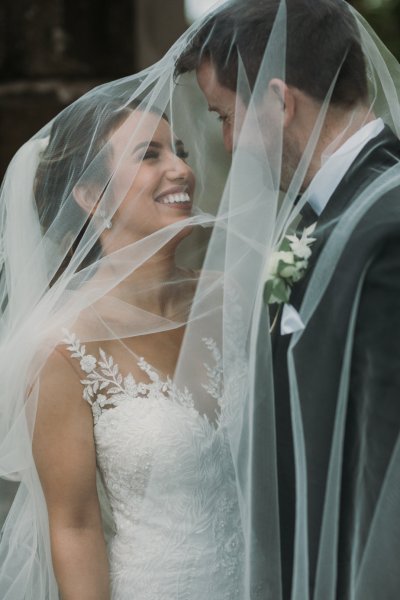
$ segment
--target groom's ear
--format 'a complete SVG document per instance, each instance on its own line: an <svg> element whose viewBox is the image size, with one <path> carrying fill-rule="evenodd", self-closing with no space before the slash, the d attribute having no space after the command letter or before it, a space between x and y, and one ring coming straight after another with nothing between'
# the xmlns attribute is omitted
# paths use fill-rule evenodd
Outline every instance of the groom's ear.
<svg viewBox="0 0 400 600"><path fill-rule="evenodd" d="M296 100L292 90L283 80L276 78L272 78L269 84L269 88L272 93L276 98L279 103L284 114L283 121L284 128L291 124L295 114L295 110Z"/></svg>

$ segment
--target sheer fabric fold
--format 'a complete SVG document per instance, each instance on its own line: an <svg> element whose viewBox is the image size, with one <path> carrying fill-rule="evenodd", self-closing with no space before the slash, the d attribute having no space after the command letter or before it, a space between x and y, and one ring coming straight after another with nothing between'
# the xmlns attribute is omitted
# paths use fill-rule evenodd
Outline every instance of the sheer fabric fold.
<svg viewBox="0 0 400 600"><path fill-rule="evenodd" d="M102 361L112 359L119 386L142 385L143 402L132 414L133 423L146 402L156 407L161 394L173 400L161 429L162 443L151 445L151 460L131 522L150 522L156 533L167 524L162 515L164 500L177 520L168 524L177 546L196 523L205 525L191 556L179 557L181 572L161 532L158 555L142 527L135 530L149 563L137 564L138 573L172 572L182 586L182 598L204 598L204 589L216 600L235 590L237 599L375 599L383 588L393 599L400 582L395 560L400 551L398 517L399 461L398 433L393 431L377 499L370 504L368 478L382 457L368 443L371 421L361 406L349 406L349 389L367 384L366 394L378 384L373 364L367 379L350 377L359 312L366 309L361 300L365 285L385 285L378 257L394 249L399 232L400 210L395 198L400 182L399 156L387 151L387 168L364 182L347 208L317 225L315 259L300 306L295 306L305 327L288 338L286 355L289 390L289 429L293 439L294 504L292 557L289 566L283 562L282 534L281 501L278 479L282 441L273 352L272 307L265 304L263 292L272 256L288 233L295 231L308 196L304 183L332 107L347 53L333 57L332 79L323 86L299 161L284 187L286 149L284 104L272 82L287 82L289 56L295 46L290 19L293 1L270 2L275 15L256 73L235 43L243 2L228 2L192 25L159 63L136 75L98 87L67 108L20 149L7 171L0 195L0 242L2 262L0 277L0 478L20 484L3 528L0 543L0 597L57 600L58 592L52 565L47 508L31 448L42 375L54 353L75 354L75 381L86 381ZM219 122L210 113L193 72L176 76L176 63L198 40L209 23L209 32L203 40L205 54L212 36L226 44L226 61L236 60L237 99L232 157L224 150ZM399 134L398 65L355 10L342 3L355 29L366 61L369 90L367 108ZM348 438L356 435L361 452L347 476L355 480L354 505L346 540L342 539L343 465L348 459ZM109 486L113 476L105 459L98 475L105 532L111 543L119 526ZM322 325L327 329L318 339L335 339L338 350L332 369L335 386L328 391L316 375L326 356L309 332ZM87 400L97 405L97 431L112 417L113 402L99 398L102 380ZM171 331L181 335L174 372L165 372L165 335ZM341 133L332 144L332 152L359 114L347 108ZM112 548L114 559L129 564L130 554L116 542ZM350 550L345 576L338 582L342 546ZM226 39L219 36L220 13L232 28ZM322 394L317 409L309 400L309 389ZM378 307L374 325L388 335ZM349 410L361 413L352 430L348 420ZM173 473L174 491L167 487L165 472ZM152 584L173 585L171 581L157 576ZM325 491L315 489L315 472ZM396 263L388 276L396 278ZM115 598L123 597L116 583Z"/></svg>

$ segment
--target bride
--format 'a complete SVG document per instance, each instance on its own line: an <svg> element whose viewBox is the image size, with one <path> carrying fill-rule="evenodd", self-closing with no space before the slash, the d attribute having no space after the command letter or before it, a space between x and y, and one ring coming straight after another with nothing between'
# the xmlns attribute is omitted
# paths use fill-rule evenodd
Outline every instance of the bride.
<svg viewBox="0 0 400 600"><path fill-rule="evenodd" d="M64 247L62 258L54 265L48 295L56 297L64 280L66 301L57 311L56 322L45 335L40 370L28 393L36 413L32 436L33 457L47 509L52 563L59 592L63 599L86 598L111 598L201 598L206 590L214 598L240 598L243 543L233 464L224 423L228 416L222 404L218 331L207 337L207 321L203 321L203 350L190 356L198 375L196 402L188 378L186 387L179 387L173 380L199 277L197 269L178 266L176 249L191 232L196 221L192 216L195 180L184 145L171 128L165 113L136 99L120 107L107 101L102 108L89 97L56 118L47 137L34 140L38 163L34 178L35 211L43 240L50 237L53 256ZM99 483L104 489L103 503L108 509L112 530L107 550L95 473L99 470ZM213 295L213 311L218 307L219 276L215 273L203 287L205 296ZM63 336L49 353L59 331Z"/></svg>
<svg viewBox="0 0 400 600"><path fill-rule="evenodd" d="M194 467L207 451L200 446L214 433L211 424L197 435L200 448L192 448L185 429L198 419L190 410L190 402L167 381L174 373L184 330L183 326L145 335L92 342L83 346L74 333L83 325L78 321L65 336L65 345L56 347L42 368L33 443L33 452L48 509L53 565L62 598L107 598L109 589L107 559L96 486L96 460L99 466L115 520L115 531L110 550L110 573L114 598L143 597L176 597L179 587L174 572L186 561L189 568L200 570L212 548L216 514L207 515L207 506L195 506L201 483L211 490L215 485L222 497L230 494L233 480L230 463L219 465L218 474L209 471L200 482L197 475L183 478L180 469ZM185 220L191 213L194 191L194 175L187 163L183 143L174 137L166 119L152 112L146 113L128 106L102 124L102 141L93 136L91 141L96 147L100 142L109 146L104 161L104 169L114 171L119 160L118 173L113 176L112 194L117 194L135 168L135 180L124 188L122 201L111 217L99 219L99 242L104 258L138 242L162 228ZM180 241L191 232L191 227L185 227L112 289L112 298L172 321L185 321L195 289L196 273L178 267L175 260L175 250ZM57 186L65 172L78 171L80 160L71 129L78 131L83 124L92 136L91 110L82 113L82 124L75 120L71 128L68 116L59 118L53 126L47 148L43 151L35 182L40 215L59 209L51 204L59 195ZM94 213L100 195L95 182L88 177L71 190L75 201L88 216ZM158 496L143 501L155 448L158 459L163 458L163 475L157 486ZM197 508L198 516L183 527L179 506L183 498ZM112 277L113 269L104 259L89 283L93 287L99 280ZM130 136L140 123L141 129L128 160L121 158ZM238 537L239 525L236 514L229 534ZM72 152L66 151L63 137L68 130ZM111 319L109 311L97 307L102 319ZM150 565L157 566L163 575L156 577ZM61 158L50 163L47 151ZM163 489L167 472L170 490ZM174 448L167 440L174 436ZM185 582L181 579L179 586L185 590ZM78 146L85 143L81 134Z"/></svg>
<svg viewBox="0 0 400 600"><path fill-rule="evenodd" d="M240 312L238 289L226 280L219 250L201 271L211 224L219 244L225 243L227 224L223 211L216 217L200 208L218 196L222 180L220 165L207 160L208 142L199 143L208 121L193 127L189 96L195 87L177 91L171 101L169 73L164 82L151 71L147 74L147 91L140 77L103 86L71 105L19 151L10 166L3 186L1 227L4 262L1 279L2 328L1 359L2 386L9 394L1 399L2 422L0 476L21 482L3 530L0 546L0 594L2 598L144 600L211 597L216 600L242 598L245 563L245 545L236 469L230 439L239 412L245 365L236 337L241 334L240 313L236 312L236 330L222 334L223 303L231 300ZM231 393L223 384L223 339L236 375ZM194 172L189 162L207 179L196 193ZM196 156L190 157L182 140L185 131Z"/></svg>

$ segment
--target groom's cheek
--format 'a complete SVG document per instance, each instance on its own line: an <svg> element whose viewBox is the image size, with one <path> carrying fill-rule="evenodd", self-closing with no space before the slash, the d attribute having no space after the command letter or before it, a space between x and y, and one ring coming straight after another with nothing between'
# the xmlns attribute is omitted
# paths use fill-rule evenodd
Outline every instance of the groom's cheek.
<svg viewBox="0 0 400 600"><path fill-rule="evenodd" d="M232 154L234 148L233 129L233 125L230 123L224 123L223 126L222 133L224 146L228 153Z"/></svg>

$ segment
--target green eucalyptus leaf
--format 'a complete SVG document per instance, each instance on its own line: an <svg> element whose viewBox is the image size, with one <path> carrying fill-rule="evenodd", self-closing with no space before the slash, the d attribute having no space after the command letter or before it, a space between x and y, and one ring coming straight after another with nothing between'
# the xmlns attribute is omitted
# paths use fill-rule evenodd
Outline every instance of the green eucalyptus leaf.
<svg viewBox="0 0 400 600"><path fill-rule="evenodd" d="M265 304L269 304L270 303L273 292L274 280L267 280L264 287L263 297Z"/></svg>
<svg viewBox="0 0 400 600"><path fill-rule="evenodd" d="M274 296L281 302L283 303L287 302L290 296L290 288L282 279L278 279L274 281L273 292Z"/></svg>
<svg viewBox="0 0 400 600"><path fill-rule="evenodd" d="M279 251L291 252L291 250L290 241L285 237L279 247Z"/></svg>

